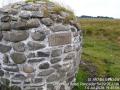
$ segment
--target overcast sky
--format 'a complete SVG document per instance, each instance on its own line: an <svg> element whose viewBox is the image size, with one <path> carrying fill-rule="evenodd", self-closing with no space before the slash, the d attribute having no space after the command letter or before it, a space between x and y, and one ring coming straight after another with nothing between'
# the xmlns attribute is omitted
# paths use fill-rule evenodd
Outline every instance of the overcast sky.
<svg viewBox="0 0 120 90"><path fill-rule="evenodd" d="M50 1L55 1L61 3L61 4L71 8L75 13L77 16L85 15L96 16L108 16L118 18L120 18L120 0L52 0ZM4 5L8 4L8 2L19 1L23 1L21 0L0 0L0 6L1 8L3 4Z"/></svg>

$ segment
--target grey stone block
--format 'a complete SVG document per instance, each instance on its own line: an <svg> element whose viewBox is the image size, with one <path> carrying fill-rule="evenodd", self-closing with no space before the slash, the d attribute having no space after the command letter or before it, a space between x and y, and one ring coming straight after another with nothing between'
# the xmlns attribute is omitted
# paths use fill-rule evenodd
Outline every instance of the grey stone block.
<svg viewBox="0 0 120 90"><path fill-rule="evenodd" d="M2 40L3 36L2 32L0 30L0 40Z"/></svg>
<svg viewBox="0 0 120 90"><path fill-rule="evenodd" d="M59 76L57 74L53 74L51 75L47 78L47 82L51 82L58 81L59 80Z"/></svg>
<svg viewBox="0 0 120 90"><path fill-rule="evenodd" d="M44 17L44 14L42 10L40 11L32 11L31 14L31 18L40 18Z"/></svg>
<svg viewBox="0 0 120 90"><path fill-rule="evenodd" d="M5 16L1 17L1 22L10 22L11 20L11 16Z"/></svg>
<svg viewBox="0 0 120 90"><path fill-rule="evenodd" d="M51 55L52 57L56 57L61 55L62 53L62 49L54 49L56 50L52 50Z"/></svg>
<svg viewBox="0 0 120 90"><path fill-rule="evenodd" d="M16 43L13 44L13 49L16 51L20 52L24 52L25 50L25 44L20 42Z"/></svg>
<svg viewBox="0 0 120 90"><path fill-rule="evenodd" d="M27 43L29 50L37 50L45 48L45 45L43 44L41 44L37 42L30 41Z"/></svg>
<svg viewBox="0 0 120 90"><path fill-rule="evenodd" d="M43 63L39 65L39 69L48 69L50 66L48 62L44 63Z"/></svg>
<svg viewBox="0 0 120 90"><path fill-rule="evenodd" d="M14 31L10 32L5 32L3 37L4 39L4 40L12 42L17 42L22 41L27 39L29 35L27 32L23 31Z"/></svg>
<svg viewBox="0 0 120 90"><path fill-rule="evenodd" d="M17 66L11 67L13 66L9 67L6 67L2 68L6 71L11 72L19 72L19 68Z"/></svg>
<svg viewBox="0 0 120 90"><path fill-rule="evenodd" d="M47 69L49 70L45 70L38 73L38 76L47 76L55 72L55 70L53 69Z"/></svg>
<svg viewBox="0 0 120 90"><path fill-rule="evenodd" d="M29 5L24 5L22 8L22 10L33 11L38 11L39 9L39 7L33 5L27 4Z"/></svg>
<svg viewBox="0 0 120 90"><path fill-rule="evenodd" d="M70 29L68 27L62 24L57 24L53 26L52 25L51 29L53 32L57 32L64 31L68 31Z"/></svg>
<svg viewBox="0 0 120 90"><path fill-rule="evenodd" d="M42 83L43 79L41 78L35 78L34 82L37 83Z"/></svg>
<svg viewBox="0 0 120 90"><path fill-rule="evenodd" d="M17 74L11 78L14 80L22 80L20 81L25 80L26 80L26 77L22 74Z"/></svg>
<svg viewBox="0 0 120 90"><path fill-rule="evenodd" d="M64 52L67 53L72 51L73 50L71 45L67 45L64 49Z"/></svg>
<svg viewBox="0 0 120 90"><path fill-rule="evenodd" d="M14 63L19 64L23 64L26 60L26 56L22 53L14 53L10 55L12 59L14 62Z"/></svg>
<svg viewBox="0 0 120 90"><path fill-rule="evenodd" d="M41 51L37 52L38 57L49 57L50 56L49 52L39 52Z"/></svg>
<svg viewBox="0 0 120 90"><path fill-rule="evenodd" d="M53 64L57 63L61 61L61 58L53 58L49 61Z"/></svg>
<svg viewBox="0 0 120 90"><path fill-rule="evenodd" d="M0 70L0 77L4 76L4 71L2 70Z"/></svg>
<svg viewBox="0 0 120 90"><path fill-rule="evenodd" d="M44 18L40 21L47 26L51 26L53 23L52 19L48 18Z"/></svg>
<svg viewBox="0 0 120 90"><path fill-rule="evenodd" d="M60 88L60 90L65 90L65 86L63 85L61 85Z"/></svg>
<svg viewBox="0 0 120 90"><path fill-rule="evenodd" d="M53 84L48 84L47 86L47 90L56 90Z"/></svg>
<svg viewBox="0 0 120 90"><path fill-rule="evenodd" d="M44 59L46 58L43 58L39 59L30 59L29 58L28 63L34 64L32 63L39 63L46 60Z"/></svg>
<svg viewBox="0 0 120 90"><path fill-rule="evenodd" d="M32 38L37 41L43 41L46 37L45 33L41 31L37 31L32 33Z"/></svg>
<svg viewBox="0 0 120 90"><path fill-rule="evenodd" d="M11 46L7 46L7 45L0 44L0 51L1 53L5 53L11 50Z"/></svg>
<svg viewBox="0 0 120 90"><path fill-rule="evenodd" d="M11 23L5 22L0 22L0 30L3 31L10 31L11 29Z"/></svg>
<svg viewBox="0 0 120 90"><path fill-rule="evenodd" d="M26 73L33 73L34 71L34 67L31 65L25 64L23 67L23 71Z"/></svg>
<svg viewBox="0 0 120 90"><path fill-rule="evenodd" d="M64 60L65 61L70 60L75 58L75 53L70 53L67 55L66 56Z"/></svg>

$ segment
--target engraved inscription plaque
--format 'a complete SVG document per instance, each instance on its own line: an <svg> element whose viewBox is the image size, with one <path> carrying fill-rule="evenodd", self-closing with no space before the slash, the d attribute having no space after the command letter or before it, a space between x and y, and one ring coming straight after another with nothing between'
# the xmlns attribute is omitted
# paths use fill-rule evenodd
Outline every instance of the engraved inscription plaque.
<svg viewBox="0 0 120 90"><path fill-rule="evenodd" d="M72 39L71 33L57 33L59 34L54 34L50 36L49 37L48 39L50 47L51 46L56 46L61 45L70 44Z"/></svg>

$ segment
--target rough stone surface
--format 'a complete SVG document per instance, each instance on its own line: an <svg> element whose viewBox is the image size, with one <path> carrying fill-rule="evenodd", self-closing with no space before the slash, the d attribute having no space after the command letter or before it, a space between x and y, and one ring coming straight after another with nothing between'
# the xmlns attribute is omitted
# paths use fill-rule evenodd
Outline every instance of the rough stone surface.
<svg viewBox="0 0 120 90"><path fill-rule="evenodd" d="M31 18L40 18L44 17L44 15L43 11L32 11L31 16Z"/></svg>
<svg viewBox="0 0 120 90"><path fill-rule="evenodd" d="M4 71L5 70L9 72L19 72L19 68L16 66L14 67L4 67Z"/></svg>
<svg viewBox="0 0 120 90"><path fill-rule="evenodd" d="M59 64L55 64L54 66L53 64L53 68L58 70L63 66Z"/></svg>
<svg viewBox="0 0 120 90"><path fill-rule="evenodd" d="M32 58L36 57L35 53L29 53L27 56L27 58Z"/></svg>
<svg viewBox="0 0 120 90"><path fill-rule="evenodd" d="M64 31L68 31L70 29L66 26L61 24L57 24L53 26L52 25L51 29L53 32L57 32Z"/></svg>
<svg viewBox="0 0 120 90"><path fill-rule="evenodd" d="M29 89L25 89L28 90L37 90L35 88L31 88Z"/></svg>
<svg viewBox="0 0 120 90"><path fill-rule="evenodd" d="M62 58L53 58L53 60L52 58L50 62L53 63L51 64L57 63L62 60L60 59Z"/></svg>
<svg viewBox="0 0 120 90"><path fill-rule="evenodd" d="M11 81L12 84L21 84L21 82L19 81Z"/></svg>
<svg viewBox="0 0 120 90"><path fill-rule="evenodd" d="M5 85L9 86L10 82L10 80L5 78L1 78L1 81L0 82L4 85Z"/></svg>
<svg viewBox="0 0 120 90"><path fill-rule="evenodd" d="M33 33L32 34L32 38L37 41L43 41L46 37L45 33L41 31L37 31Z"/></svg>
<svg viewBox="0 0 120 90"><path fill-rule="evenodd" d="M10 90L20 90L22 89L18 86L14 86L16 85L12 86L11 85Z"/></svg>
<svg viewBox="0 0 120 90"><path fill-rule="evenodd" d="M43 90L43 88L41 87L39 87L38 90Z"/></svg>
<svg viewBox="0 0 120 90"><path fill-rule="evenodd" d="M56 70L53 69L47 69L49 70L42 71L38 73L38 76L47 76L51 74Z"/></svg>
<svg viewBox="0 0 120 90"><path fill-rule="evenodd" d="M5 16L1 17L1 22L10 22L11 20L11 16Z"/></svg>
<svg viewBox="0 0 120 90"><path fill-rule="evenodd" d="M35 81L33 82L38 83L40 83L44 80L41 78L35 78Z"/></svg>
<svg viewBox="0 0 120 90"><path fill-rule="evenodd" d="M65 53L71 52L72 50L72 46L71 45L67 45L64 50Z"/></svg>
<svg viewBox="0 0 120 90"><path fill-rule="evenodd" d="M10 31L11 28L11 24L7 22L0 22L0 30L3 31Z"/></svg>
<svg viewBox="0 0 120 90"><path fill-rule="evenodd" d="M4 71L2 70L0 70L0 77L4 76Z"/></svg>
<svg viewBox="0 0 120 90"><path fill-rule="evenodd" d="M47 90L56 90L53 84L48 84L47 86Z"/></svg>
<svg viewBox="0 0 120 90"><path fill-rule="evenodd" d="M2 32L0 30L0 40L2 40L3 36Z"/></svg>
<svg viewBox="0 0 120 90"><path fill-rule="evenodd" d="M74 27L72 27L70 28L72 32L76 32L78 30Z"/></svg>
<svg viewBox="0 0 120 90"><path fill-rule="evenodd" d="M22 74L17 74L13 77L11 77L15 80L25 80L27 78Z"/></svg>
<svg viewBox="0 0 120 90"><path fill-rule="evenodd" d="M27 39L29 34L27 32L23 31L11 31L13 32L8 32L4 33L4 37L3 35L4 40L13 42L17 42L22 41Z"/></svg>
<svg viewBox="0 0 120 90"><path fill-rule="evenodd" d="M63 85L61 85L60 88L60 90L65 90L65 86Z"/></svg>
<svg viewBox="0 0 120 90"><path fill-rule="evenodd" d="M4 85L1 85L0 89L3 90L8 90L9 88Z"/></svg>
<svg viewBox="0 0 120 90"><path fill-rule="evenodd" d="M59 76L55 74L50 75L47 79L47 82L51 82L58 81L59 80Z"/></svg>
<svg viewBox="0 0 120 90"><path fill-rule="evenodd" d="M29 19L31 15L32 14L28 11L24 11L20 13L19 16L20 17L24 19Z"/></svg>
<svg viewBox="0 0 120 90"><path fill-rule="evenodd" d="M75 54L73 53L71 53L67 55L64 60L70 60L74 58L75 58Z"/></svg>
<svg viewBox="0 0 120 90"><path fill-rule="evenodd" d="M49 53L47 52L37 52L39 58L40 57L49 57Z"/></svg>
<svg viewBox="0 0 120 90"><path fill-rule="evenodd" d="M29 58L28 63L33 63L31 64L35 63L39 63L46 60L44 59L46 58L42 58L40 59L30 59Z"/></svg>
<svg viewBox="0 0 120 90"><path fill-rule="evenodd" d="M53 23L53 21L49 18L44 18L40 21L47 26L51 26Z"/></svg>
<svg viewBox="0 0 120 90"><path fill-rule="evenodd" d="M63 18L64 19L61 15L56 14L52 14L50 15L52 20L56 21L58 23L63 22Z"/></svg>
<svg viewBox="0 0 120 90"><path fill-rule="evenodd" d="M3 57L3 63L7 63L5 64L10 63L9 58L7 54L6 53Z"/></svg>
<svg viewBox="0 0 120 90"><path fill-rule="evenodd" d="M11 21L11 17L9 16L4 16L2 17L1 18L1 22L10 22Z"/></svg>
<svg viewBox="0 0 120 90"><path fill-rule="evenodd" d="M12 23L12 29L19 30L23 30L27 29L26 25L27 21L20 21Z"/></svg>
<svg viewBox="0 0 120 90"><path fill-rule="evenodd" d="M74 76L70 77L65 81L68 83L74 80Z"/></svg>
<svg viewBox="0 0 120 90"><path fill-rule="evenodd" d="M49 63L45 62L47 63L40 64L39 69L48 69L50 67Z"/></svg>
<svg viewBox="0 0 120 90"><path fill-rule="evenodd" d="M11 54L11 57L14 62L14 63L19 64L21 64L25 62L26 60L26 58L24 54L20 53L15 53Z"/></svg>
<svg viewBox="0 0 120 90"><path fill-rule="evenodd" d="M1 53L5 53L11 50L11 47L9 46L5 46L7 45L0 44L0 51Z"/></svg>
<svg viewBox="0 0 120 90"><path fill-rule="evenodd" d="M33 73L34 72L34 68L30 65L24 65L23 67L23 71L26 73Z"/></svg>
<svg viewBox="0 0 120 90"><path fill-rule="evenodd" d="M31 28L37 28L40 24L38 23L40 23L39 19L29 19L31 20L20 21L12 24L12 28L18 30L25 30Z"/></svg>
<svg viewBox="0 0 120 90"><path fill-rule="evenodd" d="M72 14L71 13L63 11L57 12L53 10L57 6L53 3L42 0L42 1L25 2L23 1L17 2L13 4L12 3L2 8L0 8L0 90L71 90L71 85L68 84L72 83L75 79L75 75L79 67L81 50L82 44L82 33L77 23L76 24L77 19L73 20L68 20L68 24L67 22L65 22L67 18L65 18Z"/></svg>
<svg viewBox="0 0 120 90"><path fill-rule="evenodd" d="M35 42L29 41L27 45L28 45L29 50L36 50L45 48L45 46L46 45Z"/></svg>
<svg viewBox="0 0 120 90"><path fill-rule="evenodd" d="M32 20L28 20L27 23L26 27L29 28L37 28L40 24L40 23L39 19L30 19Z"/></svg>
<svg viewBox="0 0 120 90"><path fill-rule="evenodd" d="M25 5L21 8L24 10L31 11L38 11L39 9L39 7L32 5L31 5L27 4L29 5Z"/></svg>
<svg viewBox="0 0 120 90"><path fill-rule="evenodd" d="M62 50L60 49L55 49L57 50L52 50L51 56L54 57L60 56L62 54Z"/></svg>
<svg viewBox="0 0 120 90"><path fill-rule="evenodd" d="M11 8L7 8L9 9L6 9L2 12L5 13L15 15L18 13L18 10Z"/></svg>
<svg viewBox="0 0 120 90"><path fill-rule="evenodd" d="M25 50L25 44L20 42L16 43L14 43L13 48L14 50L20 52L24 52Z"/></svg>

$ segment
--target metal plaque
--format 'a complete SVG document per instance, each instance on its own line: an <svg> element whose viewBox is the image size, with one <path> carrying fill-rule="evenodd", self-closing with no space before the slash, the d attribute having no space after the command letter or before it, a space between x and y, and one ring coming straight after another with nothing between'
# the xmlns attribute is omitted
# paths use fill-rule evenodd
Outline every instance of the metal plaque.
<svg viewBox="0 0 120 90"><path fill-rule="evenodd" d="M70 44L72 39L71 33L57 33L59 34L54 34L50 36L49 37L48 39L50 47L51 46L56 46L61 45Z"/></svg>

